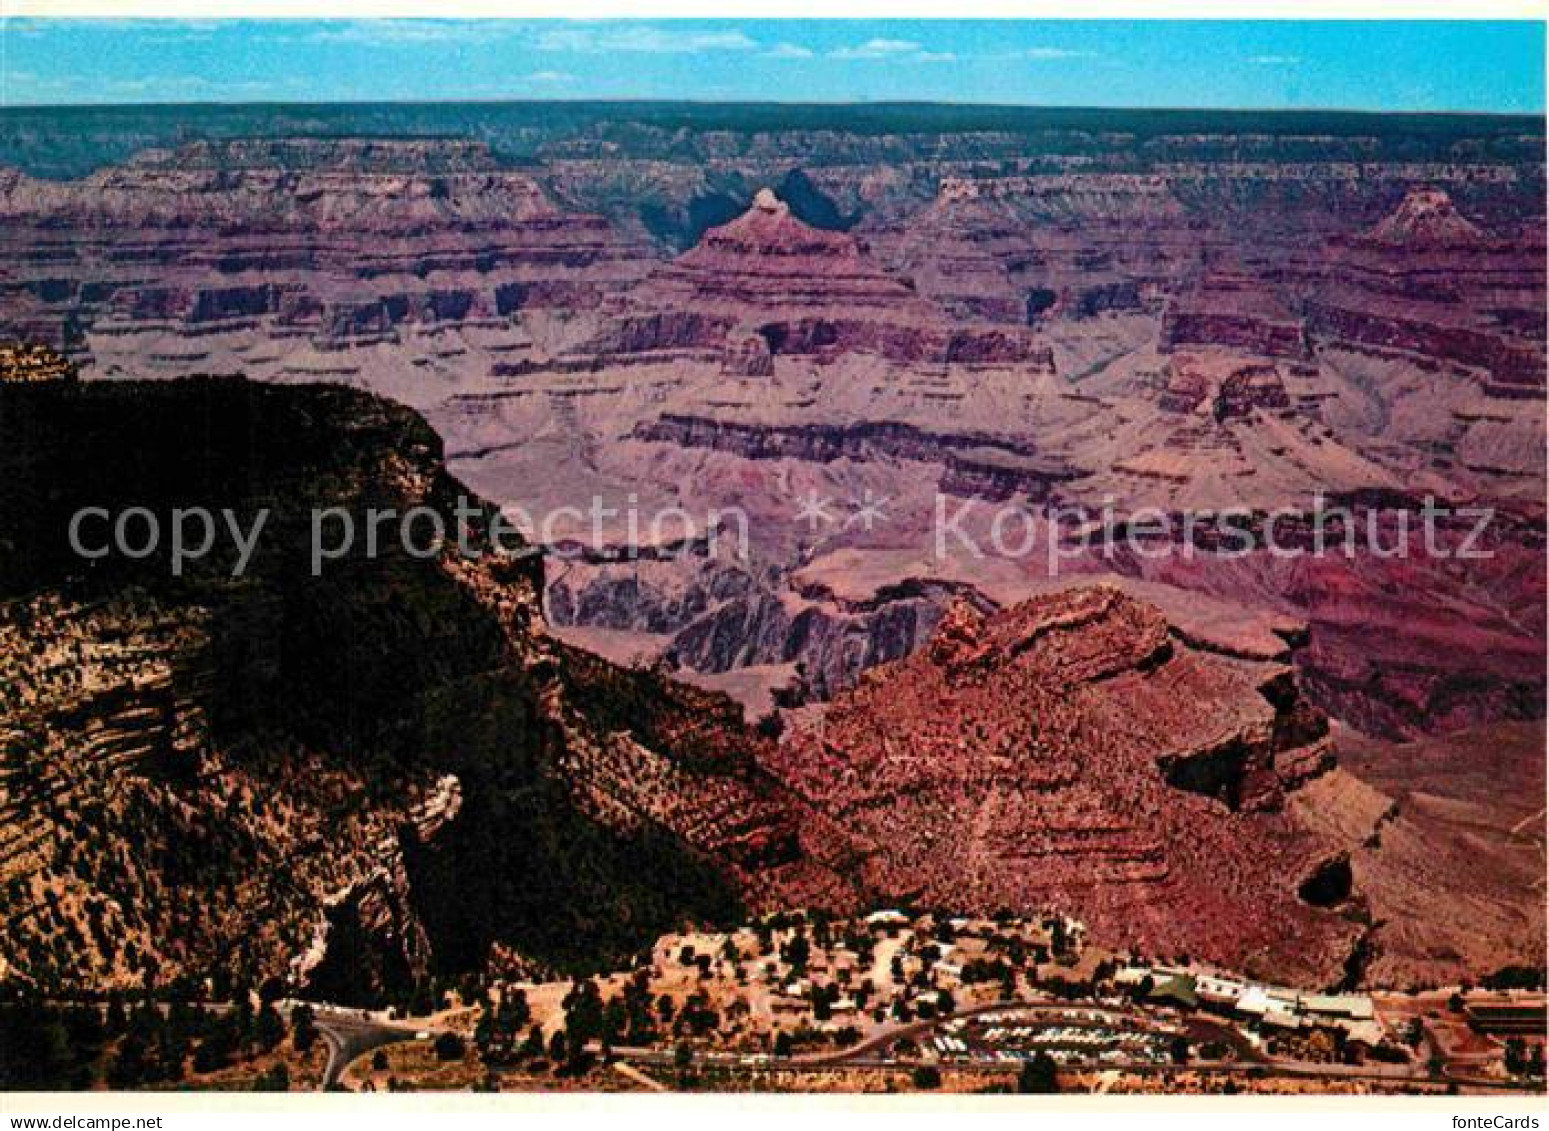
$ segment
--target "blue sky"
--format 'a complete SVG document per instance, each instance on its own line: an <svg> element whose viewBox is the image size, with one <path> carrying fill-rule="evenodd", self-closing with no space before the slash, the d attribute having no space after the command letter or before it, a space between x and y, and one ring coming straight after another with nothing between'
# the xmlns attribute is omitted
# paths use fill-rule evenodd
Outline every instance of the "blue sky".
<svg viewBox="0 0 1549 1131"><path fill-rule="evenodd" d="M1323 107L1378 110L1544 111L1544 24L1527 22L855 21L398 21L87 21L0 18L0 100L9 105L79 103L607 98L805 101L917 100L1082 106Z"/></svg>

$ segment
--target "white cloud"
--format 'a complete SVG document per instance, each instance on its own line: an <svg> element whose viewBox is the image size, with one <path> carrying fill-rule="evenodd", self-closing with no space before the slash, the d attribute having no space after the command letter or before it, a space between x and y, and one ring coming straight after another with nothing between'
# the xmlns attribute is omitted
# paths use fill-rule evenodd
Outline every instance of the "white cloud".
<svg viewBox="0 0 1549 1131"><path fill-rule="evenodd" d="M138 30L147 30L152 33L147 37L149 42L170 43L208 40L221 30L221 20L178 20L158 21L149 28L142 27Z"/></svg>
<svg viewBox="0 0 1549 1131"><path fill-rule="evenodd" d="M1069 49L1049 46L1034 46L1018 53L1019 57L1039 61L1052 61L1095 57L1095 53L1090 51Z"/></svg>
<svg viewBox="0 0 1549 1131"><path fill-rule="evenodd" d="M323 28L309 33L306 38L315 42L337 42L368 46L380 46L404 43L427 43L459 41L485 37L498 28L486 22L390 19L366 19Z"/></svg>
<svg viewBox="0 0 1549 1131"><path fill-rule="evenodd" d="M58 96L82 103L99 103L116 99L156 101L244 99L281 93L282 87L297 87L300 81L292 77L281 81L217 79L196 75L129 77L110 79L76 76L45 77L12 69L5 77L22 88L10 91L13 96L25 100Z"/></svg>
<svg viewBox="0 0 1549 1131"><path fill-rule="evenodd" d="M1292 55L1280 55L1266 54L1249 57L1247 61L1251 64L1262 66L1294 66L1301 62L1300 57Z"/></svg>
<svg viewBox="0 0 1549 1131"><path fill-rule="evenodd" d="M527 82L556 85L564 84L576 81L576 76L567 72L552 70L543 70L526 75Z"/></svg>
<svg viewBox="0 0 1549 1131"><path fill-rule="evenodd" d="M902 62L929 63L954 61L957 57L954 53L929 51L916 41L898 39L874 38L860 44L837 48L829 53L830 58L838 60L884 60Z"/></svg>
<svg viewBox="0 0 1549 1131"><path fill-rule="evenodd" d="M830 53L834 59L877 59L896 58L921 52L922 48L918 42L906 40L879 38L874 38L861 44L837 49Z"/></svg>
<svg viewBox="0 0 1549 1131"><path fill-rule="evenodd" d="M780 43L764 53L764 57L778 59L809 59L814 57L814 52L810 49L800 45L789 43Z"/></svg>
<svg viewBox="0 0 1549 1131"><path fill-rule="evenodd" d="M739 30L709 32L675 31L652 25L606 27L566 27L544 31L536 39L538 50L602 53L693 54L714 51L743 51L757 49L758 43Z"/></svg>
<svg viewBox="0 0 1549 1131"><path fill-rule="evenodd" d="M55 18L31 17L14 17L7 20L5 25L8 32L33 37L63 30L102 31L146 30L159 26L173 27L190 21L159 21L142 19L98 17L87 20L66 21Z"/></svg>

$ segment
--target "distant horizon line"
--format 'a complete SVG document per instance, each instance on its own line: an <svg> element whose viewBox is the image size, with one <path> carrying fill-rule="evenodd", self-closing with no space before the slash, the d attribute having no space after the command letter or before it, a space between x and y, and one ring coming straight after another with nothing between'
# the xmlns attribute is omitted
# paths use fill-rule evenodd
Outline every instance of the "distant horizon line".
<svg viewBox="0 0 1549 1131"><path fill-rule="evenodd" d="M188 100L137 102L40 102L0 103L0 114L13 111L66 110L329 107L338 106L530 105L587 105L828 108L892 107L897 108L954 108L1021 111L1260 114L1286 116L1309 113L1372 117L1452 117L1522 119L1543 124L1549 116L1549 108L1534 111L1489 109L1438 109L1370 108L1323 105L1289 106L1249 106L1023 103L965 100L897 99L813 100L671 98L615 96L566 97L496 97L381 99Z"/></svg>

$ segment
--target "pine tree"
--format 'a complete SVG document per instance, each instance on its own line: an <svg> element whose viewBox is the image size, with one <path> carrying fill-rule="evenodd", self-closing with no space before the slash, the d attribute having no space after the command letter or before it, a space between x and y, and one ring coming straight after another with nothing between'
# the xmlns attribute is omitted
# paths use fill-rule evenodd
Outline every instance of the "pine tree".
<svg viewBox="0 0 1549 1131"><path fill-rule="evenodd" d="M254 1025L255 1041L265 1051L273 1049L283 1040L285 1033L284 1023L272 1003L265 1002L258 1013Z"/></svg>
<svg viewBox="0 0 1549 1131"><path fill-rule="evenodd" d="M316 1041L318 1033L315 1023L315 1012L311 1006L302 1004L295 1007L291 1012L292 1034L292 1042L297 1051L304 1053L308 1051Z"/></svg>

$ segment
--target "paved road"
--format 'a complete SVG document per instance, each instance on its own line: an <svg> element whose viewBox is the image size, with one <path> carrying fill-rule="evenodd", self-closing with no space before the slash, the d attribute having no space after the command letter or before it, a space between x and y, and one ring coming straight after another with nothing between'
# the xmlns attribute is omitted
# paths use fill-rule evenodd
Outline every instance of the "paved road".
<svg viewBox="0 0 1549 1131"><path fill-rule="evenodd" d="M322 1089L327 1090L335 1086L345 1067L355 1059L377 1048L391 1044L414 1040L416 1031L367 1021L353 1021L337 1018L325 1020L320 1017L317 1028L330 1049L329 1059L323 1076Z"/></svg>
<svg viewBox="0 0 1549 1131"><path fill-rule="evenodd" d="M613 1065L614 1071L654 1092L666 1092L671 1090L668 1086L647 1075L625 1061L616 1061Z"/></svg>
<svg viewBox="0 0 1549 1131"><path fill-rule="evenodd" d="M710 1067L788 1071L832 1069L897 1072L911 1070L919 1061L897 1059L887 1054L893 1042L902 1038L915 1038L956 1020L1007 1010L1058 1013L1074 1011L1103 1013L1146 1028L1146 1017L1119 1009L1075 1003L1014 1001L964 1009L948 1017L892 1026L842 1050L786 1057L758 1056L718 1052L695 1052L694 1063ZM1343 1080L1399 1085L1459 1086L1522 1093L1523 1086L1488 1076L1460 1075L1455 1064L1444 1067L1442 1076L1431 1076L1423 1065L1327 1064L1270 1060L1248 1046L1249 1055L1226 1061L1192 1061L1184 1065L1146 1061L1101 1066L1108 1069L1147 1075L1164 1075L1184 1072L1241 1077ZM614 1052L643 1065L670 1067L674 1065L674 1051L652 1048L617 1048ZM941 1066L972 1073L1003 1074L1015 1066L1003 1061L945 1061ZM1230 1044L1245 1046L1240 1036ZM1218 1027L1221 1037L1230 1027Z"/></svg>
<svg viewBox="0 0 1549 1131"><path fill-rule="evenodd" d="M329 1055L320 1088L325 1091L334 1087L345 1068L357 1058L379 1047L418 1039L419 1035L440 1031L406 1022L402 1023L384 1021L359 1011L317 1003L304 1003L312 1006L318 1031L328 1048ZM277 1008L289 1018L291 1011L302 1002L287 1001L277 1004Z"/></svg>
<svg viewBox="0 0 1549 1131"><path fill-rule="evenodd" d="M951 1022L1005 1010L1059 1013L1075 1011L1103 1013L1145 1027L1145 1016L1120 1009L1079 1003L1011 1001L963 1009L947 1017L896 1025L873 1034L855 1045L840 1050L787 1057L759 1056L725 1052L695 1052L694 1063L721 1068L796 1071L830 1068L895 1072L910 1070L919 1062L894 1058L884 1054L898 1038L914 1038ZM1323 1064L1269 1060L1253 1049L1254 1058L1215 1062L1194 1060L1185 1065L1161 1064L1148 1061L1102 1066L1108 1069L1147 1075L1187 1072L1229 1076L1356 1080L1381 1083L1444 1086L1448 1084L1521 1094L1539 1094L1524 1088L1524 1084L1481 1075L1465 1075L1467 1065L1455 1060L1444 1064L1440 1076L1432 1076L1423 1065ZM432 1022L391 1022L363 1011L308 1001L314 1010L316 1025L330 1052L321 1086L324 1091L334 1086L349 1063L376 1048L423 1038L446 1030ZM616 1047L613 1054L647 1066L675 1067L675 1050L651 1047ZM1013 1066L1006 1062L945 1061L955 1071L1003 1074ZM286 1020L300 1001L287 1000L274 1003ZM196 1003L197 1007L221 1013L233 1008L227 1003Z"/></svg>
<svg viewBox="0 0 1549 1131"><path fill-rule="evenodd" d="M420 1034L434 1035L444 1031L443 1027L427 1021L420 1023L386 1021L365 1011L324 1003L282 999L274 1003L277 1012L289 1023L294 1008L303 1004L310 1005L314 1012L316 1026L330 1053L321 1084L322 1091L331 1088L349 1063L365 1053L386 1045L418 1039ZM229 1002L189 1002L194 1009L218 1015L229 1013L234 1007ZM171 1008L169 1003L159 1002L152 1005L165 1015ZM106 1011L107 1003L96 1003L99 1010Z"/></svg>
<svg viewBox="0 0 1549 1131"><path fill-rule="evenodd" d="M1193 1061L1185 1065L1161 1064L1149 1061L1099 1066L1102 1070L1161 1076L1185 1072L1246 1078L1274 1078L1346 1080L1397 1085L1428 1085L1440 1087L1453 1083L1467 1087L1521 1094L1536 1094L1519 1084L1486 1077L1434 1077L1397 1066L1350 1065L1279 1062L1248 1064L1235 1061L1217 1062ZM921 1062L877 1057L827 1063L770 1057L749 1064L738 1054L697 1053L694 1063L710 1067L798 1072L820 1070L825 1068L862 1071L907 1072ZM961 1072L1003 1075L1015 1066L1005 1062L949 1061L940 1065ZM671 1067L674 1055L656 1050L627 1049L629 1059L645 1065ZM627 1050L614 1050L623 1056Z"/></svg>

